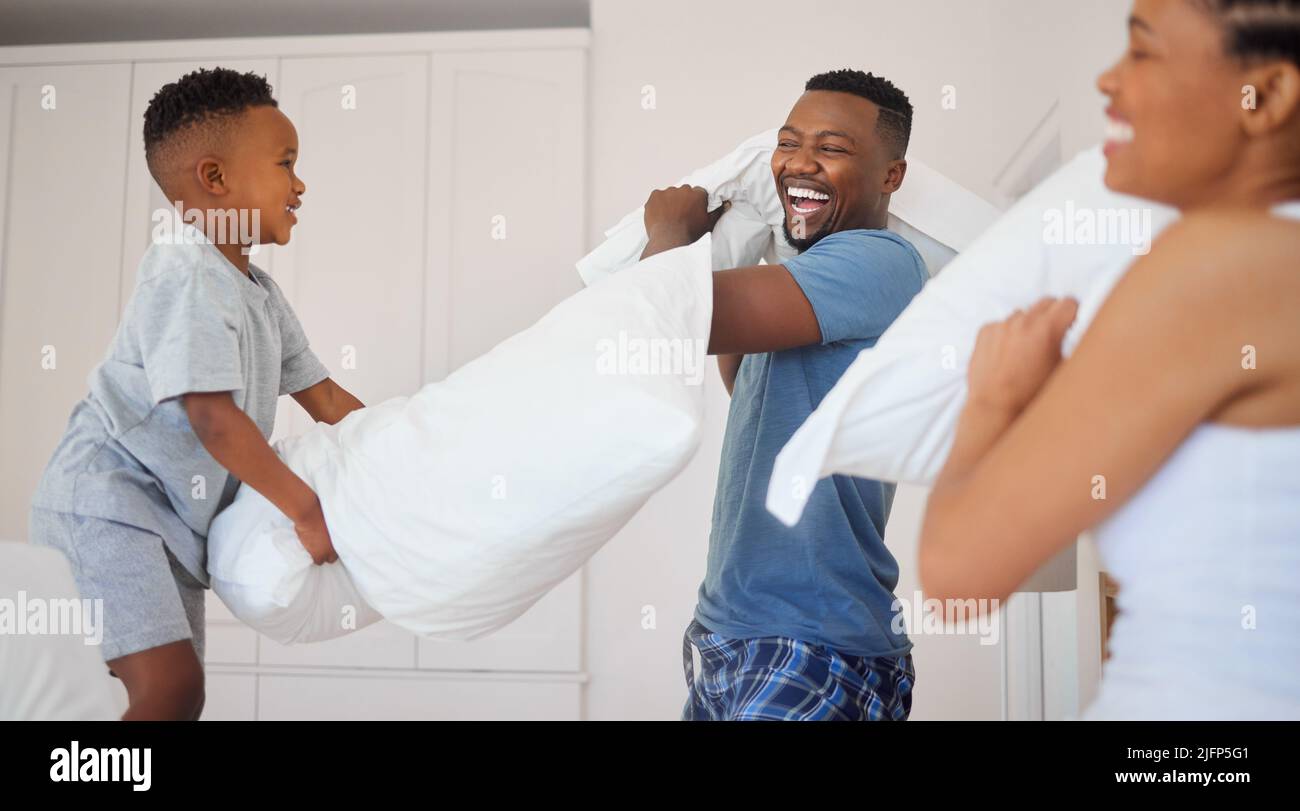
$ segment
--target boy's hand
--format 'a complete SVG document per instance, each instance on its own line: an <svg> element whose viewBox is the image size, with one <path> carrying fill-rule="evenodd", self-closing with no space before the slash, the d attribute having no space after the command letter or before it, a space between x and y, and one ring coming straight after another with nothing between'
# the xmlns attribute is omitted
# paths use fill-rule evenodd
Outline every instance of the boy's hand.
<svg viewBox="0 0 1300 811"><path fill-rule="evenodd" d="M251 418L236 406L229 391L184 394L184 405L194 433L215 460L244 484L250 486L292 519L299 540L317 565L338 560L318 498L307 483L297 476L274 451Z"/></svg>
<svg viewBox="0 0 1300 811"><path fill-rule="evenodd" d="M305 516L295 520L294 527L300 541L311 556L315 565L337 562L338 558L331 539L319 501L316 500Z"/></svg>

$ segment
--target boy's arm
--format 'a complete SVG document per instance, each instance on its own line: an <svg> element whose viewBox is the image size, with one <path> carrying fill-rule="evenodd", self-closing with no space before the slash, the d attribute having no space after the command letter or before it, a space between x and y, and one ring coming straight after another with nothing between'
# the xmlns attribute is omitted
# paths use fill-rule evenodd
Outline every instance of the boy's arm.
<svg viewBox="0 0 1300 811"><path fill-rule="evenodd" d="M365 407L361 401L330 378L327 378L318 383L291 395L300 406L311 416L314 421L335 424L351 412Z"/></svg>
<svg viewBox="0 0 1300 811"><path fill-rule="evenodd" d="M313 490L284 463L267 442L252 419L236 406L229 391L183 394L183 403L193 431L213 458L240 481L256 490L292 520L300 540L316 564L337 561L337 555L333 548L319 500Z"/></svg>

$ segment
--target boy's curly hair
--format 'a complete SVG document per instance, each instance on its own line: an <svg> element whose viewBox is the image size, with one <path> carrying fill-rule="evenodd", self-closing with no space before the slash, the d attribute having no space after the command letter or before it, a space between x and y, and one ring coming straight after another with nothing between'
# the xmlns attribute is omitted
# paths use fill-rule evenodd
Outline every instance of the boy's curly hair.
<svg viewBox="0 0 1300 811"><path fill-rule="evenodd" d="M263 106L278 106L266 78L253 73L242 73L225 68L218 67L213 69L199 69L163 86L152 98L144 114L144 144L147 164L155 180L163 187L169 168L166 160L173 144L198 135L201 128L223 125L250 107Z"/></svg>

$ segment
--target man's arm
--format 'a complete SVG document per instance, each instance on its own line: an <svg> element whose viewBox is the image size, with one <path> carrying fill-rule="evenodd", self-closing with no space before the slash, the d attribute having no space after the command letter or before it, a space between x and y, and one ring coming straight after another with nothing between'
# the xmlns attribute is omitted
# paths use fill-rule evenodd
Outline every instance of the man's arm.
<svg viewBox="0 0 1300 811"><path fill-rule="evenodd" d="M284 463L267 442L252 419L236 406L229 391L183 394L183 403L193 431L214 459L239 480L257 491L293 521L301 542L317 564L338 560L326 527L320 502L313 490Z"/></svg>
<svg viewBox="0 0 1300 811"><path fill-rule="evenodd" d="M327 378L318 383L291 395L300 406L311 416L314 421L335 424L352 411L364 408L364 404L357 398L330 378Z"/></svg>
<svg viewBox="0 0 1300 811"><path fill-rule="evenodd" d="M741 354L722 354L717 356L719 370L725 387L729 395L732 393L736 376L740 365L744 356Z"/></svg>
<svg viewBox="0 0 1300 811"><path fill-rule="evenodd" d="M782 265L761 265L714 272L713 277L714 310L708 353L718 355L738 355L778 351L820 343L822 336L813 307L789 271ZM645 221L649 240L641 258L691 244L713 228L724 209L707 212L707 193L703 188L680 186L653 192L645 205ZM729 381L727 369L720 363L725 384ZM729 379L734 384L734 368Z"/></svg>

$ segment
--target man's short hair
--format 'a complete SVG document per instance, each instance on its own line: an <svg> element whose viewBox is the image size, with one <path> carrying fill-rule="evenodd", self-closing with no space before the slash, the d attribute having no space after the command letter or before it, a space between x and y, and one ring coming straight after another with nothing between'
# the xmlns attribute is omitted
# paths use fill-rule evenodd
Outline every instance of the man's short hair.
<svg viewBox="0 0 1300 811"><path fill-rule="evenodd" d="M219 68L196 70L161 88L151 99L144 116L144 141L146 160L150 173L164 191L178 169L176 162L196 140L219 138L225 128L244 111L255 106L278 106L266 77Z"/></svg>
<svg viewBox="0 0 1300 811"><path fill-rule="evenodd" d="M854 69L841 69L818 74L809 79L804 87L806 91L829 91L850 93L869 100L879 108L877 127L883 142L894 151L894 157L900 159L905 156L909 141L914 108L905 93L887 79Z"/></svg>

